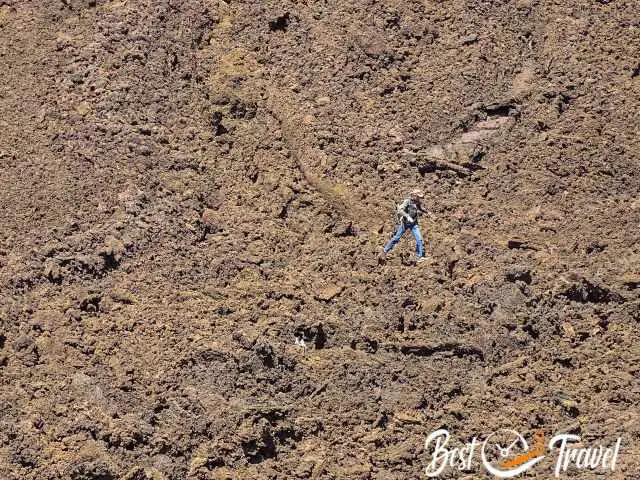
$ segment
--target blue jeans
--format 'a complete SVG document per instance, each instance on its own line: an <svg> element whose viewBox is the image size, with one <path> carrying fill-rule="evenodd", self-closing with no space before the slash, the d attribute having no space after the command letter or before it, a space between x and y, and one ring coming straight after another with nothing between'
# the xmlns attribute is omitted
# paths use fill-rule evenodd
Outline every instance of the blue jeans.
<svg viewBox="0 0 640 480"><path fill-rule="evenodd" d="M424 244L420 229L417 223L414 223L410 225L406 225L405 223L401 223L398 227L394 235L384 247L384 253L389 252L399 241L406 230L410 229L414 236L416 241L416 252L418 257L424 257Z"/></svg>

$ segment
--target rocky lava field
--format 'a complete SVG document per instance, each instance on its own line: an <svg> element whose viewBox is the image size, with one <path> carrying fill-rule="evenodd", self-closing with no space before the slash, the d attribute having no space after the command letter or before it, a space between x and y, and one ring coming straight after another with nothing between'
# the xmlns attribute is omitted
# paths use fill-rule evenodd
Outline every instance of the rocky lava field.
<svg viewBox="0 0 640 480"><path fill-rule="evenodd" d="M580 434L585 445L623 443L615 473L569 468L565 478L637 479L640 474L640 22L638 0L261 1L185 0L0 0L0 478L9 480L422 479L430 459L424 439L436 429L447 428L460 444L503 428L514 428L530 439L535 430ZM429 215L421 219L428 260L417 264L410 234L382 261L377 256L393 231L393 206L415 187L423 188ZM549 454L525 478L551 478L555 459ZM479 467L472 471L445 470L439 478L490 479Z"/></svg>

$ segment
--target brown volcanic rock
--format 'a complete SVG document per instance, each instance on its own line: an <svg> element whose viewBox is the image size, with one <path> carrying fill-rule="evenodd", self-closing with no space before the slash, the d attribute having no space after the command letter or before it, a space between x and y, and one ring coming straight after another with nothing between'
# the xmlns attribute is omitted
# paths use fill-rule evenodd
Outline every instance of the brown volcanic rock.
<svg viewBox="0 0 640 480"><path fill-rule="evenodd" d="M119 1L0 2L0 163L3 181L0 202L0 476L9 480L270 478L419 479L430 459L423 443L429 432L446 425L460 441L504 427L516 428L529 438L533 430L578 432L586 442L624 438L616 474L631 479L638 470L638 343L640 182L637 170L640 95L637 56L640 31L634 2L429 2ZM429 215L421 219L429 260L417 264L410 234L380 263L377 256L393 231L393 205L415 186L424 189ZM536 478L550 478L542 463L529 473ZM590 478L591 472L574 471L575 478Z"/></svg>

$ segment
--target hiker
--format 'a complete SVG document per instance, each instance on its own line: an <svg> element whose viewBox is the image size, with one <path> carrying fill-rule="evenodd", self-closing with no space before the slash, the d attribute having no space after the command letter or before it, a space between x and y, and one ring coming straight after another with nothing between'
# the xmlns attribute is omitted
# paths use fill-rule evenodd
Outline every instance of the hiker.
<svg viewBox="0 0 640 480"><path fill-rule="evenodd" d="M420 213L427 214L426 210L421 206L421 200L424 196L422 190L416 189L411 191L409 195L401 204L397 205L396 212L397 227L394 235L384 247L383 251L382 258L396 245L406 230L411 230L416 241L416 252L420 262L424 257L425 253L424 248L424 243L420 229L418 225L418 218Z"/></svg>

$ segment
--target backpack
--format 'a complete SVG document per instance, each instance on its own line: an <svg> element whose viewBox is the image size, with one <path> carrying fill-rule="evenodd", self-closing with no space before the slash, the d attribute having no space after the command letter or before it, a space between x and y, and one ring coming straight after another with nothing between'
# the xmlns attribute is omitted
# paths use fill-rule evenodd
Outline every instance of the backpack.
<svg viewBox="0 0 640 480"><path fill-rule="evenodd" d="M406 215L410 216L413 220L412 224L413 223L417 222L418 213L418 209L416 205L412 199L406 198L402 203L397 205L396 208L395 219L397 224L405 223L409 224L406 218Z"/></svg>

